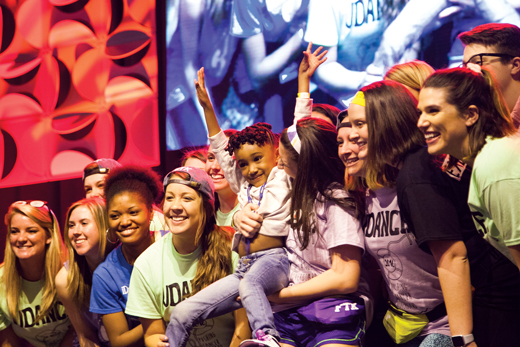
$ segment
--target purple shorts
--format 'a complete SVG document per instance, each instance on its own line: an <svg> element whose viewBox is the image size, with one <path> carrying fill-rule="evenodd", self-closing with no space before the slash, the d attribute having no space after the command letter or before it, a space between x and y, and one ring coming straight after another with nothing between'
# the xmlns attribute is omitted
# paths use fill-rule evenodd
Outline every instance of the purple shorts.
<svg viewBox="0 0 520 347"><path fill-rule="evenodd" d="M328 344L359 345L362 338L364 337L366 325L366 319L364 303L363 299L354 295L348 295L340 297L323 298L305 306L298 307L282 311L274 314L275 324L281 338L280 342L294 346L308 346L317 347Z"/></svg>

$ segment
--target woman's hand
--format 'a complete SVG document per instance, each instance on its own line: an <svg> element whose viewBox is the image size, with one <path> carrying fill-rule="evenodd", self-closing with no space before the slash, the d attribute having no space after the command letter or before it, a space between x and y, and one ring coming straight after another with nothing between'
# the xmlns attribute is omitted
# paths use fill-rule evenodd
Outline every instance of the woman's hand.
<svg viewBox="0 0 520 347"><path fill-rule="evenodd" d="M261 226L263 221L263 217L256 212L258 206L250 203L245 205L241 210L237 211L233 217L234 225L237 230L243 235L248 238L254 237L258 232Z"/></svg>

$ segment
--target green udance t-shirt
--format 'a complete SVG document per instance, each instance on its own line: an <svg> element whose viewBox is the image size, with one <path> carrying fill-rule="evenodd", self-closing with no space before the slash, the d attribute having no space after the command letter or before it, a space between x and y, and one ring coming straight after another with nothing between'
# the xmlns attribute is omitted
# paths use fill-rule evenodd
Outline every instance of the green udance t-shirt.
<svg viewBox="0 0 520 347"><path fill-rule="evenodd" d="M194 277L201 252L200 247L190 254L182 255L176 251L172 241L172 234L169 233L145 250L135 262L130 281L130 288L125 313L130 315L148 319L162 319L168 324L172 308L180 302L183 296L191 291L191 281ZM193 328L187 346L219 346L226 347L230 344L235 328L234 318L232 312L218 317L206 320L201 324ZM239 255L233 252L232 261L233 270L237 266Z"/></svg>
<svg viewBox="0 0 520 347"><path fill-rule="evenodd" d="M40 309L41 299L44 284L44 280L33 282L22 280L22 290L18 310L18 322L14 322L8 311L6 296L4 290L6 290L4 286L0 284L0 331L6 329L10 324L17 336L26 340L35 347L42 347L59 346L63 338L68 331L71 323L61 302L56 303L48 315L38 322L34 321ZM3 275L3 268L0 268L0 279Z"/></svg>
<svg viewBox="0 0 520 347"><path fill-rule="evenodd" d="M486 143L477 156L473 166L468 201L476 227L486 240L515 263L513 258L507 247L520 244L520 215L519 211L520 197L520 134L502 138L487 137Z"/></svg>

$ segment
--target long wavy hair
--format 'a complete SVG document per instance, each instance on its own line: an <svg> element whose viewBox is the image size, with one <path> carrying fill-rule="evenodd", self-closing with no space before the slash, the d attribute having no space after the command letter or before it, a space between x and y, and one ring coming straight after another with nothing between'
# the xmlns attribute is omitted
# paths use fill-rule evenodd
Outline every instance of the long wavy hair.
<svg viewBox="0 0 520 347"><path fill-rule="evenodd" d="M292 229L296 231L302 251L308 247L311 234L320 232L316 227L314 208L315 202L318 198L318 194L323 197L322 203L328 200L333 201L360 220L364 211L363 204L364 199L355 192L348 198L336 198L331 187L334 183L344 186L344 175L345 167L338 155L337 144L337 132L335 126L321 119L313 118L306 118L298 121L296 129L301 142L301 150L299 155L289 141L286 128L281 135L280 142L289 155L289 159L297 164L297 172L291 194L291 204L290 213L292 217L289 223Z"/></svg>
<svg viewBox="0 0 520 347"><path fill-rule="evenodd" d="M191 292L185 298L192 296L214 282L230 274L232 270L231 234L223 228L216 225L215 211L213 206L205 195L199 193L202 198L202 202L200 206L200 214L201 216L195 237L195 243L201 246L201 255L198 262L196 273L191 282L192 288ZM189 180L189 174L182 172L176 172L171 176L186 180Z"/></svg>
<svg viewBox="0 0 520 347"><path fill-rule="evenodd" d="M469 150L465 158L460 158L466 161L470 161L474 159L486 142L486 137L491 136L497 138L508 136L517 133L508 109L501 93L491 73L483 67L481 75L469 69L461 68L448 69L440 70L431 75L425 82L423 88L434 88L445 90L446 102L456 107L458 112L465 113L471 105L478 107L479 116L478 119L472 126L468 127L469 141Z"/></svg>
<svg viewBox="0 0 520 347"><path fill-rule="evenodd" d="M12 203L10 206L4 220L7 228L7 240L5 250L5 257L3 267L3 274L0 280L4 292L6 296L8 311L13 321L18 322L18 310L22 289L22 271L20 263L18 259L15 255L9 240L11 233L11 220L15 214L20 214L27 217L44 229L47 235L51 237L51 242L45 246L45 261L43 274L44 285L41 299L40 310L35 320L36 323L46 316L57 302L57 298L55 280L57 274L66 258L63 243L60 232L59 225L53 212L49 209L34 207L29 204Z"/></svg>
<svg viewBox="0 0 520 347"><path fill-rule="evenodd" d="M106 255L107 239L106 232L109 228L105 202L103 199L96 197L83 199L72 204L67 211L64 232L64 241L68 251L69 265L67 275L67 286L70 297L79 309L88 309L90 301L90 296L92 284L93 271L89 267L85 256L78 255L71 242L69 235L69 222L73 211L80 206L86 206L92 215L93 220L98 232L99 240L98 247L100 255L104 261Z"/></svg>

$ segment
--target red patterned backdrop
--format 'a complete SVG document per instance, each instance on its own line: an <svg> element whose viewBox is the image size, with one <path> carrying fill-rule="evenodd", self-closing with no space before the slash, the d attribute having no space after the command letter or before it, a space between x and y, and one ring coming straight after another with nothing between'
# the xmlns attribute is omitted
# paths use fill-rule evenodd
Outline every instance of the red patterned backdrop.
<svg viewBox="0 0 520 347"><path fill-rule="evenodd" d="M137 163L148 166L160 164L158 121L156 25L154 0L3 0L0 7L0 188L81 177L83 166L98 158L113 158L122 163Z"/></svg>

